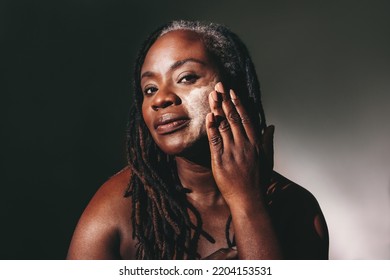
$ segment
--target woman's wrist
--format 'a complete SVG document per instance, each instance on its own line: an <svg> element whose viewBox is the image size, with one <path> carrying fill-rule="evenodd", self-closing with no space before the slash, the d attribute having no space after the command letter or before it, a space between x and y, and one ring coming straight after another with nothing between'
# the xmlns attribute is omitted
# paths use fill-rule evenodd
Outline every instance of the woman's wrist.
<svg viewBox="0 0 390 280"><path fill-rule="evenodd" d="M243 193L239 195L232 195L228 197L224 197L225 201L229 208L232 214L242 214L247 215L244 213L252 213L260 211L265 211L266 207L264 196L261 190L257 190L259 191L248 193Z"/></svg>

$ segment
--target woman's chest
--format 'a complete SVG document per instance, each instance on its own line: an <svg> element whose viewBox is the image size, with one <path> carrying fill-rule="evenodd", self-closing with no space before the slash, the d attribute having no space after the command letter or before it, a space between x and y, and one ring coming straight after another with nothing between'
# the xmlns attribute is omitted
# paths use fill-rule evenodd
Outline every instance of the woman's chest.
<svg viewBox="0 0 390 280"><path fill-rule="evenodd" d="M202 233L200 235L197 247L197 252L200 256L200 258L205 258L209 256L219 250L223 248L230 248L233 240L234 232L233 227L229 218L229 214L225 213L224 215L216 215L218 216L211 215L203 219Z"/></svg>

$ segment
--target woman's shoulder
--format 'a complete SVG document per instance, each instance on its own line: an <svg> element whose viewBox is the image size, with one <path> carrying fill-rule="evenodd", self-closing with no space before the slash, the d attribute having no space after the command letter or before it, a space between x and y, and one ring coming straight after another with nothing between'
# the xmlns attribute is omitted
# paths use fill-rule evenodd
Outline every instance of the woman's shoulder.
<svg viewBox="0 0 390 280"><path fill-rule="evenodd" d="M91 208L96 211L95 214L99 214L104 215L108 213L121 211L123 207L127 209L131 203L131 199L125 196L130 181L131 173L130 169L126 167L108 179L97 191L91 200L86 209Z"/></svg>
<svg viewBox="0 0 390 280"><path fill-rule="evenodd" d="M267 199L271 216L283 246L286 259L327 259L329 242L328 231L327 225L318 201L313 194L303 187L295 183L278 173L274 172L271 184L267 191Z"/></svg>
<svg viewBox="0 0 390 280"><path fill-rule="evenodd" d="M266 194L268 199L268 204L278 204L283 203L285 207L287 205L304 206L319 207L317 200L313 194L305 188L292 181L287 178L276 172L273 172L273 175L271 179L271 183L267 190Z"/></svg>
<svg viewBox="0 0 390 280"><path fill-rule="evenodd" d="M109 178L99 189L96 194L96 195L100 194L100 192L104 194L104 196L108 195L109 196L105 198L112 199L117 199L121 196L123 198L125 194L129 184L131 175L131 171L129 167L126 167L121 170Z"/></svg>
<svg viewBox="0 0 390 280"><path fill-rule="evenodd" d="M125 168L106 181L97 191L85 209L76 227L71 243L68 254L68 258L77 259L113 259L122 257L122 253L121 244L132 234L131 225L131 199L125 195L130 179L131 173L129 168Z"/></svg>

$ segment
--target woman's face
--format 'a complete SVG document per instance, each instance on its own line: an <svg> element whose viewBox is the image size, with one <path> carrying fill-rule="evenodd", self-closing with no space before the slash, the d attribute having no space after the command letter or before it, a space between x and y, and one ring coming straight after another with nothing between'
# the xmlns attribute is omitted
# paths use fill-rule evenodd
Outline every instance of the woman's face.
<svg viewBox="0 0 390 280"><path fill-rule="evenodd" d="M218 80L218 73L213 63L209 57L200 36L194 32L181 30L169 32L157 39L148 52L141 70L141 86L143 93L142 113L145 122L156 144L166 153L172 155L180 154L189 148L201 138L206 136L205 123L205 117L210 110L208 102L208 95L213 89Z"/></svg>

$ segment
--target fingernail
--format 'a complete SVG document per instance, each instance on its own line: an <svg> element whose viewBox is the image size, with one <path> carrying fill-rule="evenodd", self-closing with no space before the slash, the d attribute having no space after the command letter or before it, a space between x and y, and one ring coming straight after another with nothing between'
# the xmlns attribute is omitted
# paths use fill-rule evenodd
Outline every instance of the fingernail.
<svg viewBox="0 0 390 280"><path fill-rule="evenodd" d="M213 91L210 93L212 98L215 102L218 102L218 93L215 91Z"/></svg>
<svg viewBox="0 0 390 280"><path fill-rule="evenodd" d="M235 93L231 88L229 92L231 100L234 105L237 105L238 101L238 99Z"/></svg>
<svg viewBox="0 0 390 280"><path fill-rule="evenodd" d="M219 92L224 92L223 86L221 82L218 82L215 86L215 90Z"/></svg>
<svg viewBox="0 0 390 280"><path fill-rule="evenodd" d="M237 99L237 97L235 93L231 88L230 91L229 91L231 99Z"/></svg>

